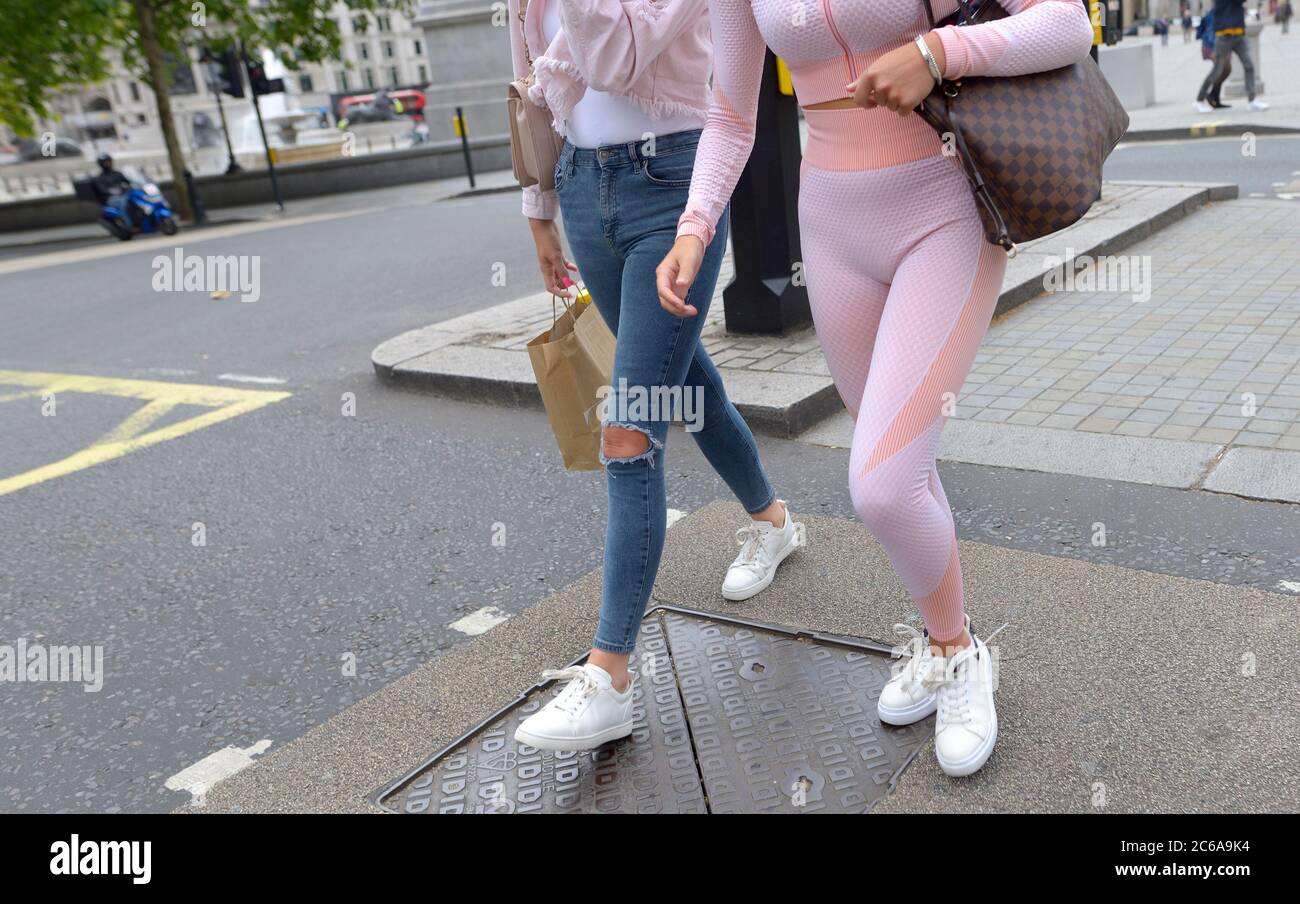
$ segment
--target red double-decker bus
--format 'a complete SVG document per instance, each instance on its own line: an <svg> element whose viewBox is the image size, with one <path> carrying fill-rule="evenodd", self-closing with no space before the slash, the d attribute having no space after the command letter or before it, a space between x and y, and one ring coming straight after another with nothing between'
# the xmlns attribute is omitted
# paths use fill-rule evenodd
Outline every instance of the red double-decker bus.
<svg viewBox="0 0 1300 904"><path fill-rule="evenodd" d="M394 102L395 112L417 119L423 119L426 98L424 92L418 89L394 89L387 92L388 98ZM343 119L350 118L349 111L354 107L371 105L375 100L377 92L344 96L338 100L338 118Z"/></svg>

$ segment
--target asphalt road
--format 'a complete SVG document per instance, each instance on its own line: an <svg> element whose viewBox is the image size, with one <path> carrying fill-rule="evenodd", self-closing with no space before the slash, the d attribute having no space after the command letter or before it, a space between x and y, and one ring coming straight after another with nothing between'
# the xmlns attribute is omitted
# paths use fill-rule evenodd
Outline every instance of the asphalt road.
<svg viewBox="0 0 1300 904"><path fill-rule="evenodd" d="M290 397L220 423L0 497L0 643L103 644L107 678L97 694L69 684L8 684L0 695L0 810L169 810L189 798L163 787L168 777L226 746L289 740L467 637L450 623L487 605L514 614L599 565L605 493L600 475L562 473L542 412L479 407L379 385L368 363L372 346L404 330L534 291L530 246L512 194L407 206L231 235L191 245L192 254L260 256L262 289L258 303L151 290L153 249L116 246L107 258L79 248L70 262L0 275L0 370L85 374L288 392ZM964 538L1276 591L1281 581L1300 581L1300 508L1217 496L978 467L944 465L942 474ZM0 400L0 479L66 456L101 437L135 409L121 398L61 391L55 417L43 417L39 396ZM843 451L765 438L761 448L776 485L798 510L850 518ZM670 506L689 512L726 496L726 489L680 432L670 439ZM1091 523L1110 524L1112 543L1100 550L1087 543ZM176 423L195 412L180 408L158 424ZM195 523L203 525L205 545L194 546Z"/></svg>
<svg viewBox="0 0 1300 904"><path fill-rule="evenodd" d="M1147 179L1237 183L1241 197L1275 197L1279 195L1292 195L1292 200L1300 200L1300 135L1259 135L1254 138L1253 155L1241 136L1234 136L1183 141L1122 142L1107 161L1103 177L1109 180L1138 180Z"/></svg>

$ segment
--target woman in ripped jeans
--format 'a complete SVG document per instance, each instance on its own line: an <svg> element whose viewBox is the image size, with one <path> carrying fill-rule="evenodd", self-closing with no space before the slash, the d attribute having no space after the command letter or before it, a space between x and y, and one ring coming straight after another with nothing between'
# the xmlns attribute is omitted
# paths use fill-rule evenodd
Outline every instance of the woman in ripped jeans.
<svg viewBox="0 0 1300 904"><path fill-rule="evenodd" d="M672 413L655 400L676 399L689 433L753 520L736 533L742 548L725 575L721 593L729 600L746 600L769 586L782 559L803 543L804 532L775 493L761 463L753 435L727 396L719 372L698 341L725 249L725 240L712 243L687 298L697 318L677 318L659 306L654 268L672 246L688 194L698 140L708 112L711 51L707 0L530 0L521 26L518 0L509 0L513 66L518 78L533 60L536 77L531 99L548 107L565 142L556 171L556 190L524 189L523 208L534 238L544 284L551 293L572 295L570 272L579 272L601 315L618 338L610 394L605 398L601 458L606 470L609 506L599 624L586 664L543 675L568 682L558 696L517 728L518 741L542 749L588 750L632 733L633 681L627 666L660 562L666 529L665 442ZM555 219L558 211L577 266L565 257ZM717 227L725 239L726 213Z"/></svg>

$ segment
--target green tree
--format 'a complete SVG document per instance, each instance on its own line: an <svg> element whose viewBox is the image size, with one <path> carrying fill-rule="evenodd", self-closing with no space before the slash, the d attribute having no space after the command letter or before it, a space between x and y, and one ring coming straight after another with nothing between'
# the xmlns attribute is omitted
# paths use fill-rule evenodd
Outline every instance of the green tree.
<svg viewBox="0 0 1300 904"><path fill-rule="evenodd" d="M125 8L119 0L5 0L3 14L0 18L0 122L8 125L19 135L30 136L35 130L34 118L48 116L47 99L49 94L102 80L109 74L110 61L109 51L119 45L125 21Z"/></svg>
<svg viewBox="0 0 1300 904"><path fill-rule="evenodd" d="M292 71L304 63L338 58L340 46L338 23L328 14L338 5L353 13L386 9L407 12L411 0L177 0L6 0L3 31L0 35L0 119L20 133L31 133L34 117L47 115L46 99L51 93L99 81L109 75L108 51L118 49L126 68L144 80L154 91L160 125L179 202L177 212L184 219L193 219L193 208L183 176L185 166L168 92L167 57L190 59L189 47L204 44L219 50L237 39L245 48L269 50ZM10 14L11 3L19 8Z"/></svg>

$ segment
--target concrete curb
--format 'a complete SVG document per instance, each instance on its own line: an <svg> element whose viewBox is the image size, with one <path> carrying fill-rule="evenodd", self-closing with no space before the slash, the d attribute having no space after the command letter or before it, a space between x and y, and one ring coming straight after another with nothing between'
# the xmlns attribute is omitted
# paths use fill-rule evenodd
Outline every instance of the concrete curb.
<svg viewBox="0 0 1300 904"><path fill-rule="evenodd" d="M431 392L464 401L523 407L541 407L542 403L528 359L515 353L497 349L448 346L413 359L394 360L390 350L381 345L371 358L378 377L393 386ZM831 379L804 374L727 370L725 376L729 396L753 431L788 439L801 433L844 407Z"/></svg>
<svg viewBox="0 0 1300 904"><path fill-rule="evenodd" d="M936 457L942 461L1209 492L1268 502L1300 503L1300 451L1152 437L1140 437L959 418L951 418L943 431ZM845 413L822 422L798 438L802 442L833 448L850 449L853 436L853 420Z"/></svg>
<svg viewBox="0 0 1300 904"><path fill-rule="evenodd" d="M541 401L526 353L479 344L461 344L466 337L494 333L494 327L525 311L537 310L545 295L525 298L404 333L375 347L371 362L379 379L397 387L433 392L468 401L513 406L540 407ZM1104 209L1054 237L1033 241L1011 264L994 316L1000 316L1044 293L1045 276L1053 268L1060 270L1077 257L1114 254L1213 201L1237 198L1236 184L1164 182L1110 182L1109 186L1140 186L1153 191L1132 201L1133 213L1126 207ZM793 438L844 407L830 377L823 375L731 368L722 365L729 396L754 431L783 438Z"/></svg>
<svg viewBox="0 0 1300 904"><path fill-rule="evenodd" d="M1216 121L1217 122L1198 123L1188 126L1135 130L1127 131L1120 142L1135 142L1240 136L1247 133L1261 135L1277 135L1300 134L1300 127L1265 125Z"/></svg>
<svg viewBox="0 0 1300 904"><path fill-rule="evenodd" d="M1230 446L1215 462L1204 478L1203 489L1253 499L1300 503L1300 452L1243 446Z"/></svg>

